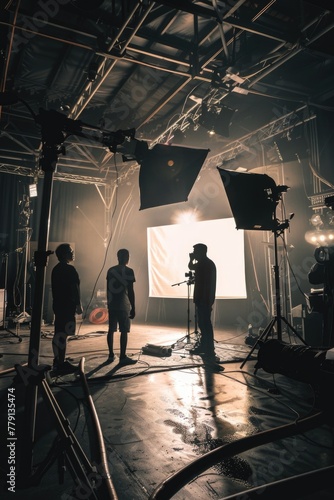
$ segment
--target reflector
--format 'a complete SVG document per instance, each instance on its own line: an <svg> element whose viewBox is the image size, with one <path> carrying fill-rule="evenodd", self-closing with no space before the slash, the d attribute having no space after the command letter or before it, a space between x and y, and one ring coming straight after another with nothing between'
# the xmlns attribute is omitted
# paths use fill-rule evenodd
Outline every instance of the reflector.
<svg viewBox="0 0 334 500"><path fill-rule="evenodd" d="M158 144L151 149L147 153L140 162L139 184L141 205L140 210L153 207L187 201L189 194L203 164L209 151L208 149L199 149Z"/></svg>

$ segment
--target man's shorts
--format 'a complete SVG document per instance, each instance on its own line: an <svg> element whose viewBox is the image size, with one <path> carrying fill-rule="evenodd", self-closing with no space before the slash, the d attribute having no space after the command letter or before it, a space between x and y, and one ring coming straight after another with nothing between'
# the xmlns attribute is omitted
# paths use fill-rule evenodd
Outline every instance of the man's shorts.
<svg viewBox="0 0 334 500"><path fill-rule="evenodd" d="M119 327L119 331L123 333L126 333L130 331L130 324L129 311L119 310L112 310L108 309L109 317L109 330L114 332L117 331L117 326Z"/></svg>

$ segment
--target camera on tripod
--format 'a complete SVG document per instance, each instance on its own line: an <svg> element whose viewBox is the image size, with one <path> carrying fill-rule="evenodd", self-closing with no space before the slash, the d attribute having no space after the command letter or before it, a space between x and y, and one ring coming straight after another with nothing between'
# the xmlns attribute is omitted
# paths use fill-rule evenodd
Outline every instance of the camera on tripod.
<svg viewBox="0 0 334 500"><path fill-rule="evenodd" d="M188 284L194 284L195 280L195 277L194 272L190 271L191 272L185 273L185 277L189 278L188 279Z"/></svg>

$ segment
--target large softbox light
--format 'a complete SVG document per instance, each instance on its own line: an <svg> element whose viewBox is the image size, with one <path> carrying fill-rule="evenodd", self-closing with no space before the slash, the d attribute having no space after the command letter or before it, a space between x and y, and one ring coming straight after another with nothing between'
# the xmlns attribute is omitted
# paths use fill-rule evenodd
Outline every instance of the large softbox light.
<svg viewBox="0 0 334 500"><path fill-rule="evenodd" d="M272 178L265 174L243 173L222 169L217 167L224 185L229 202L236 224L236 229L263 230L274 230L277 226L277 222L275 216L275 210L277 203L277 187L275 182Z"/></svg>
<svg viewBox="0 0 334 500"><path fill-rule="evenodd" d="M140 190L140 210L153 207L187 201L189 194L203 164L209 151L208 149L199 149L159 144L150 149L140 162L139 184Z"/></svg>

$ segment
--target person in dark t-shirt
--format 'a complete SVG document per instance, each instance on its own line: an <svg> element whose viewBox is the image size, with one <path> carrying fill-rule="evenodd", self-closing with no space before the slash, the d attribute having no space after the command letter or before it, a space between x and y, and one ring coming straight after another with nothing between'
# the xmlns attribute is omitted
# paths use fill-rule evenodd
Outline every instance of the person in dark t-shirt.
<svg viewBox="0 0 334 500"><path fill-rule="evenodd" d="M54 322L54 336L52 341L53 355L54 353L53 369L62 374L74 372L76 367L65 360L66 351L67 337L75 334L76 323L75 314L81 314L82 310L80 296L80 281L79 276L74 266L69 264L74 260L74 252L69 243L63 243L57 247L55 252L59 262L53 269L51 275L51 284L53 300Z"/></svg>
<svg viewBox="0 0 334 500"><path fill-rule="evenodd" d="M189 259L188 268L195 272L194 288L193 299L196 309L198 324L200 331L200 339L196 347L189 352L195 354L200 354L208 365L214 364L220 361L215 354L213 328L211 320L211 314L213 305L215 300L216 286L216 267L213 261L207 257L207 245L200 243L193 245L193 252L189 254Z"/></svg>
<svg viewBox="0 0 334 500"><path fill-rule="evenodd" d="M115 360L114 347L114 334L117 330L117 325L120 332L120 363L125 364L131 364L137 362L126 355L126 351L128 338L128 334L130 331L130 319L135 318L135 297L133 285L135 281L134 271L127 265L129 261L129 251L126 249L121 249L117 251L118 264L110 268L107 273L107 296L109 320L109 325L107 339L109 351L108 361L111 362Z"/></svg>

